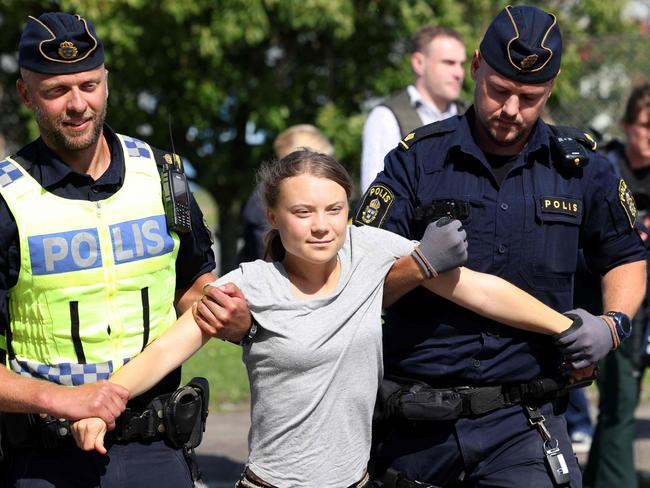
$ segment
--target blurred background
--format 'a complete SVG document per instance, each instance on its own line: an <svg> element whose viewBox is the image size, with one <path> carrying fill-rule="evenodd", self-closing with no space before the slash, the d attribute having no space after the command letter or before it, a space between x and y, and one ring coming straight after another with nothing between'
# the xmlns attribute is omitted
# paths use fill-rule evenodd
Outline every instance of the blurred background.
<svg viewBox="0 0 650 488"><path fill-rule="evenodd" d="M77 13L93 21L106 46L106 65L110 72L108 123L118 132L135 136L161 148L171 148L167 117L171 116L175 149L192 165L206 219L219 241L219 272L235 267L240 208L254 186L253 174L260 161L272 156L271 142L278 133L294 123L314 123L333 141L337 156L358 179L361 132L365 115L383 97L408 84L412 78L408 56L408 41L417 28L428 23L447 25L462 33L470 56L493 15L509 2L490 0L107 0L0 0L0 153L8 154L34 138L37 132L29 113L20 106L14 86L18 74L16 47L27 16L53 10ZM649 27L650 1L596 0L528 1L557 13L566 44L562 70L548 107L550 117L558 123L595 128L606 136L619 133L618 120L631 87L650 73ZM463 97L469 101L473 82L466 76Z"/></svg>

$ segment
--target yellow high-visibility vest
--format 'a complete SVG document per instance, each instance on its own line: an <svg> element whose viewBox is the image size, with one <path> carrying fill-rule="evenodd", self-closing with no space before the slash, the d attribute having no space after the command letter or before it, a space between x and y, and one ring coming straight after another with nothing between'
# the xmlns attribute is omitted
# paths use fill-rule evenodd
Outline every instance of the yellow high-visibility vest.
<svg viewBox="0 0 650 488"><path fill-rule="evenodd" d="M17 284L9 290L11 368L18 373L47 379L63 384L81 384L105 378L125 361L134 356L175 322L175 263L180 242L177 233L168 231L165 221L160 178L152 150L145 142L118 134L125 158L125 174L123 186L107 199L96 202L66 199L48 192L16 162L9 157L0 163L0 193L7 203L18 227L20 250L20 270Z"/></svg>

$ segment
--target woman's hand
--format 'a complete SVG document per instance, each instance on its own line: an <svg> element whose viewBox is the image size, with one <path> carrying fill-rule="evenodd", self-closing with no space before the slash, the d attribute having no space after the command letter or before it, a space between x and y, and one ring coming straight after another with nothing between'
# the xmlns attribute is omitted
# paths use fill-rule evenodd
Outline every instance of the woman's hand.
<svg viewBox="0 0 650 488"><path fill-rule="evenodd" d="M101 454L106 454L107 450L104 446L104 437L107 431L106 424L101 418L88 418L77 421L73 424L71 430L77 445L81 449L87 451L96 450Z"/></svg>

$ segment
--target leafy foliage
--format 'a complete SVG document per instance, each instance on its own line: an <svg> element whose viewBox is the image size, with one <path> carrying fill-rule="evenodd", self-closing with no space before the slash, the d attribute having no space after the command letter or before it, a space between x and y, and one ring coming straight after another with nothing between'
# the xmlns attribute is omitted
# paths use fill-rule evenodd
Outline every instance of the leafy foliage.
<svg viewBox="0 0 650 488"><path fill-rule="evenodd" d="M0 107L3 111L0 133L19 146L37 134L30 116L20 107L14 93L16 47L25 18L52 9L78 13L92 20L105 43L111 90L108 121L117 131L141 137L157 147L170 147L168 121L171 117L175 150L189 159L197 169L200 183L209 190L219 204L223 269L233 267L240 206L253 186L252 174L262 159L271 157L271 142L277 133L293 123L317 123L335 144L337 157L357 175L361 131L369 100L387 95L411 81L408 39L423 23L439 23L458 29L465 37L469 55L473 52L491 18L507 2L492 0L413 0L407 3L399 0L165 0L64 0L20 1L0 0ZM558 1L533 2L558 13L567 44L562 71L551 104L576 103L580 94L576 87L581 74L580 44L571 41L587 32L597 35L626 28L619 15L625 2L592 0L564 2ZM465 97L471 99L471 82L468 77L465 88Z"/></svg>

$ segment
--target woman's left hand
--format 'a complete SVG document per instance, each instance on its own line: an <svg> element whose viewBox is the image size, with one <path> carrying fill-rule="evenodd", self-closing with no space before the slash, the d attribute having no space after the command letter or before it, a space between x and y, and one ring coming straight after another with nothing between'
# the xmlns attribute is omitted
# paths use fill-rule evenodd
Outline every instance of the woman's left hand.
<svg viewBox="0 0 650 488"><path fill-rule="evenodd" d="M104 446L104 437L107 431L105 422L99 418L90 418L80 420L74 423L71 428L72 433L78 447L83 450L87 451L96 450L101 454L106 454L107 450Z"/></svg>

